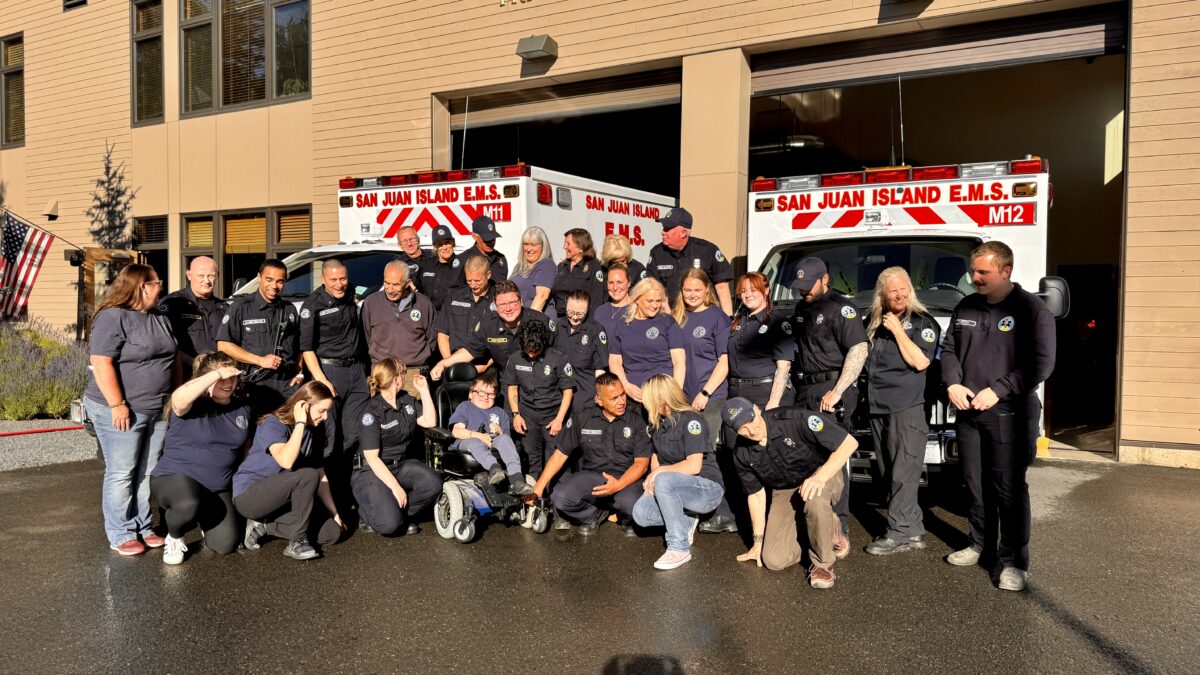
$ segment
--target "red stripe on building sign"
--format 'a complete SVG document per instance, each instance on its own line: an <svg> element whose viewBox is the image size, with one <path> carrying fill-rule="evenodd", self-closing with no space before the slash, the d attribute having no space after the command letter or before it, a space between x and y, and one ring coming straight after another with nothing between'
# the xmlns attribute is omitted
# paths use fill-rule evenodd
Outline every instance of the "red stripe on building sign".
<svg viewBox="0 0 1200 675"><path fill-rule="evenodd" d="M942 225L946 223L932 208L924 206L916 207L905 207L904 211L920 225Z"/></svg>
<svg viewBox="0 0 1200 675"><path fill-rule="evenodd" d="M792 218L792 229L807 229L819 216L821 212L799 212Z"/></svg>
<svg viewBox="0 0 1200 675"><path fill-rule="evenodd" d="M864 211L860 209L858 210L848 210L843 214L833 223L832 228L848 228L855 227L861 223L863 217Z"/></svg>

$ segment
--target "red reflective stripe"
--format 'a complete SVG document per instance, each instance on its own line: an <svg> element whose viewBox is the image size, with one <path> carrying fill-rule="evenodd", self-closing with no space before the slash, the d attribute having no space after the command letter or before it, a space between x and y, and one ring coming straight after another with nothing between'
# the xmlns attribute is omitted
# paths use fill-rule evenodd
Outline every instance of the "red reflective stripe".
<svg viewBox="0 0 1200 675"><path fill-rule="evenodd" d="M820 214L820 212L800 212L795 215L792 220L792 229L805 229L813 223Z"/></svg>
<svg viewBox="0 0 1200 675"><path fill-rule="evenodd" d="M376 220L377 224L383 225L392 211L393 210L389 208L381 209L377 215Z"/></svg>
<svg viewBox="0 0 1200 675"><path fill-rule="evenodd" d="M419 231L423 226L427 225L433 228L440 224L435 216L430 211L428 208L423 208L416 216L412 224L414 230Z"/></svg>
<svg viewBox="0 0 1200 675"><path fill-rule="evenodd" d="M860 210L848 210L843 214L833 223L832 228L847 228L854 227L861 223L864 211Z"/></svg>
<svg viewBox="0 0 1200 675"><path fill-rule="evenodd" d="M920 225L942 225L946 222L932 208L923 206L917 207L905 207L904 210Z"/></svg>
<svg viewBox="0 0 1200 675"><path fill-rule="evenodd" d="M438 208L451 226L461 235L469 235L470 232L450 206L446 205L438 206Z"/></svg>
<svg viewBox="0 0 1200 675"><path fill-rule="evenodd" d="M390 238L397 235L398 231L403 225L412 211L412 207L406 207L401 209L399 214L392 223L388 230L384 235L384 239Z"/></svg>

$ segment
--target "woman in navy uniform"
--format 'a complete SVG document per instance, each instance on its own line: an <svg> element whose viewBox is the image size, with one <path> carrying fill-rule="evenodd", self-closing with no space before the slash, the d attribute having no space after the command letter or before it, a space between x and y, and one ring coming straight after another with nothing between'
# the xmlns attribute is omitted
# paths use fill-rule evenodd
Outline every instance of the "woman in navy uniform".
<svg viewBox="0 0 1200 675"><path fill-rule="evenodd" d="M603 269L596 257L591 236L586 229L576 228L565 232L563 249L566 257L558 266L553 292L554 306L557 314L547 313L552 318L565 319L567 298L573 290L583 290L590 296L592 306L597 306L603 302L606 296L606 292Z"/></svg>
<svg viewBox="0 0 1200 675"><path fill-rule="evenodd" d="M246 400L239 395L240 372L235 361L224 353L200 352L193 361L194 377L172 393L168 410L169 417L163 456L155 466L150 479L151 490L162 512L167 529L163 555L164 564L181 564L188 549L182 538L196 525L203 531L205 546L218 553L229 554L236 550L242 534L232 496L232 476L250 440L251 410Z"/></svg>
<svg viewBox="0 0 1200 675"><path fill-rule="evenodd" d="M414 534L420 530L412 520L433 502L442 489L442 481L438 474L416 457L421 449L419 428L429 428L437 425L436 410L425 377L414 375L414 386L421 396L419 402L404 390L405 365L396 358L386 358L374 364L368 381L372 394L360 418L359 437L360 454L351 481L351 489L359 507L363 530L389 535L399 532Z"/></svg>
<svg viewBox="0 0 1200 675"><path fill-rule="evenodd" d="M662 284L655 279L647 278L634 287L632 308L623 322L618 323L610 342L609 370L619 378L628 396L638 402L642 401L641 385L654 374L666 374L674 377L682 388L686 373L686 358L683 332L669 312L666 303L666 294Z"/></svg>
<svg viewBox="0 0 1200 675"><path fill-rule="evenodd" d="M524 458L530 474L536 477L540 475L570 412L574 385L573 368L562 352L551 346L555 337L542 321L529 321L521 325L517 333L520 349L510 355L503 371L502 380L512 413L512 428L515 433L520 434Z"/></svg>
<svg viewBox="0 0 1200 675"><path fill-rule="evenodd" d="M741 276L736 287L742 306L732 324L733 332L729 342L730 388L729 397L744 397L764 410L792 404L793 395L789 374L795 349L792 336L793 328L785 316L773 313L769 297L768 279L760 273L752 272ZM733 446L733 434L728 434L726 438L727 445Z"/></svg>
<svg viewBox="0 0 1200 675"><path fill-rule="evenodd" d="M643 494L635 504L632 515L637 524L644 527L665 526L667 550L654 564L655 568L664 570L677 568L691 559L691 544L701 515L712 511L721 502L724 493L721 476L709 437L716 430L710 428L702 415L694 410L681 387L667 375L654 375L643 385L643 400L647 412L654 453L651 459L650 472L643 482Z"/></svg>

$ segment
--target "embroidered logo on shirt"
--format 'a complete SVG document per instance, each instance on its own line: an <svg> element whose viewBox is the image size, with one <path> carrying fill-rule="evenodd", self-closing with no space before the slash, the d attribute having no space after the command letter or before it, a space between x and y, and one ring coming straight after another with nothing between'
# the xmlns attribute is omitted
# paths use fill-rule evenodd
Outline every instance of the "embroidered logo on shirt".
<svg viewBox="0 0 1200 675"><path fill-rule="evenodd" d="M236 425L241 429L244 430L248 428L248 422L247 418L243 415L238 415L235 420Z"/></svg>
<svg viewBox="0 0 1200 675"><path fill-rule="evenodd" d="M556 322L552 319L551 318L548 322L548 328L550 332L556 332L557 328Z"/></svg>
<svg viewBox="0 0 1200 675"><path fill-rule="evenodd" d="M603 330L598 334L598 338L601 344L607 344L607 339L606 334Z"/></svg>
<svg viewBox="0 0 1200 675"><path fill-rule="evenodd" d="M921 333L921 337L925 342L930 343L934 342L935 336L935 331L931 328L925 328Z"/></svg>
<svg viewBox="0 0 1200 675"><path fill-rule="evenodd" d="M632 434L632 429L629 427L623 427L623 437L627 439L631 438Z"/></svg>
<svg viewBox="0 0 1200 675"><path fill-rule="evenodd" d="M997 325L998 329L1002 332L1009 332L1015 329L1015 319L1011 316L1006 316L999 321Z"/></svg>
<svg viewBox="0 0 1200 675"><path fill-rule="evenodd" d="M697 258L693 260L693 267L697 269L701 269L701 260Z"/></svg>
<svg viewBox="0 0 1200 675"><path fill-rule="evenodd" d="M306 308L302 310L301 314L301 318L306 319L308 319L311 315L311 313L309 309Z"/></svg>
<svg viewBox="0 0 1200 675"><path fill-rule="evenodd" d="M808 417L807 423L810 430L814 432L819 432L823 429L824 425L823 420L819 417L815 415Z"/></svg>
<svg viewBox="0 0 1200 675"><path fill-rule="evenodd" d="M913 327L911 321L904 321L901 327L905 330L909 330Z"/></svg>
<svg viewBox="0 0 1200 675"><path fill-rule="evenodd" d="M598 282L602 282L604 277L603 272L602 270L598 270L595 275L595 277Z"/></svg>
<svg viewBox="0 0 1200 675"><path fill-rule="evenodd" d="M687 426L687 430L690 434L695 435L699 435L701 432L701 423L697 420L691 420Z"/></svg>
<svg viewBox="0 0 1200 675"><path fill-rule="evenodd" d="M646 338L651 340L656 339L659 335L659 330L655 327L650 327L645 333Z"/></svg>
<svg viewBox="0 0 1200 675"><path fill-rule="evenodd" d="M815 319L815 323L819 325L824 323L824 315L822 314L818 314Z"/></svg>
<svg viewBox="0 0 1200 675"><path fill-rule="evenodd" d="M453 268L457 268L460 266L460 262L456 257L452 262L452 266Z"/></svg>
<svg viewBox="0 0 1200 675"><path fill-rule="evenodd" d="M223 316L222 320L222 324L226 324L230 321L230 316L227 314Z"/></svg>
<svg viewBox="0 0 1200 675"><path fill-rule="evenodd" d="M413 309L410 313L410 319L415 322L420 320L422 316L421 312L417 309Z"/></svg>
<svg viewBox="0 0 1200 675"><path fill-rule="evenodd" d="M494 302L491 302L489 306L489 310L493 312L497 311L496 310L496 306Z"/></svg>
<svg viewBox="0 0 1200 675"><path fill-rule="evenodd" d="M781 324L781 328L785 334L790 335L792 334L792 328L791 324L787 321L783 321Z"/></svg>
<svg viewBox="0 0 1200 675"><path fill-rule="evenodd" d="M563 371L568 377L573 376L573 367L568 363L563 366Z"/></svg>
<svg viewBox="0 0 1200 675"><path fill-rule="evenodd" d="M725 261L725 257L724 257L722 252L718 249L715 253L715 259L719 262L723 262Z"/></svg>
<svg viewBox="0 0 1200 675"><path fill-rule="evenodd" d="M784 439L785 446L786 445L789 447L795 447L795 443L792 438L786 437Z"/></svg>
<svg viewBox="0 0 1200 675"><path fill-rule="evenodd" d="M707 333L707 329L703 326L697 326L692 333L695 338L703 338Z"/></svg>
<svg viewBox="0 0 1200 675"><path fill-rule="evenodd" d="M549 365L545 365L543 370L544 374L544 376L549 377L551 374L553 370L551 366Z"/></svg>
<svg viewBox="0 0 1200 675"><path fill-rule="evenodd" d="M410 404L406 404L405 408L405 412L409 415L414 415L415 411L414 406Z"/></svg>
<svg viewBox="0 0 1200 675"><path fill-rule="evenodd" d="M846 306L841 309L841 314L844 318L851 319L856 317L857 313L854 307Z"/></svg>
<svg viewBox="0 0 1200 675"><path fill-rule="evenodd" d="M362 417L362 425L367 426L374 424L375 418L369 413L365 413Z"/></svg>
<svg viewBox="0 0 1200 675"><path fill-rule="evenodd" d="M758 329L759 334L764 334L768 332L769 328L766 324L760 326L759 331Z"/></svg>
<svg viewBox="0 0 1200 675"><path fill-rule="evenodd" d="M581 344L582 346L586 346L588 344L589 340L589 336L585 334L581 337Z"/></svg>
<svg viewBox="0 0 1200 675"><path fill-rule="evenodd" d="M500 420L498 413L493 413L489 415L489 424L499 424Z"/></svg>

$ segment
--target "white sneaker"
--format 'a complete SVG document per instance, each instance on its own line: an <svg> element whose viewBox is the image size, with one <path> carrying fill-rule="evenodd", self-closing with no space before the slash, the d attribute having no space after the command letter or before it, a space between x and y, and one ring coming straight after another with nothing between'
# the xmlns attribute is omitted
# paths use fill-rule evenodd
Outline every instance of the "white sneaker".
<svg viewBox="0 0 1200 675"><path fill-rule="evenodd" d="M165 538L163 554L163 563L170 565L176 565L181 564L188 549L182 538L181 540L173 537L168 534Z"/></svg>
<svg viewBox="0 0 1200 675"><path fill-rule="evenodd" d="M981 552L972 547L968 547L952 553L946 557L946 561L952 565L961 566L971 566L977 564L981 556Z"/></svg>
<svg viewBox="0 0 1200 675"><path fill-rule="evenodd" d="M696 533L700 522L697 517L694 521L692 526L689 531L688 537L689 547L693 545Z"/></svg>
<svg viewBox="0 0 1200 675"><path fill-rule="evenodd" d="M691 560L691 555L690 551L679 551L667 550L654 564L655 568L661 570L668 570L677 568Z"/></svg>
<svg viewBox="0 0 1200 675"><path fill-rule="evenodd" d="M1002 590L1013 591L1021 591L1025 589L1028 576L1028 571L1009 566L1005 566L1002 570L999 576L998 588Z"/></svg>

